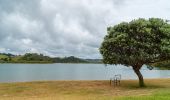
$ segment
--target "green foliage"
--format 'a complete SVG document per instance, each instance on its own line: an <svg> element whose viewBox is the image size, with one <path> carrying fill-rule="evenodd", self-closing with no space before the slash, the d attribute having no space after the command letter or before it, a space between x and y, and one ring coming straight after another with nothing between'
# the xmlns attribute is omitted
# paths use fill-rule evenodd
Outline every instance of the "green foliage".
<svg viewBox="0 0 170 100"><path fill-rule="evenodd" d="M103 58L103 62L106 64L122 64L128 66L133 66L147 64L155 62L157 62L165 60L170 59L170 24L163 20L158 18L151 18L148 20L140 18L136 20L132 20L131 22L123 22L119 24L112 27L108 27L107 32L108 33L105 37L103 42L100 48L100 53L102 54Z"/></svg>
<svg viewBox="0 0 170 100"><path fill-rule="evenodd" d="M52 63L52 59L50 57L42 55L43 54L31 53L27 53L24 55L11 55L13 54L0 53L0 63Z"/></svg>
<svg viewBox="0 0 170 100"><path fill-rule="evenodd" d="M170 60L166 60L166 61L157 62L150 65L157 67L161 69L170 69Z"/></svg>
<svg viewBox="0 0 170 100"><path fill-rule="evenodd" d="M102 59L86 59L84 60L90 63L96 63L101 64L102 63Z"/></svg>
<svg viewBox="0 0 170 100"><path fill-rule="evenodd" d="M11 57L15 56L14 55L7 53L9 54L4 53L0 53L0 62L2 63L11 61Z"/></svg>
<svg viewBox="0 0 170 100"><path fill-rule="evenodd" d="M69 56L71 57L67 57L61 58L59 57L53 58L53 62L58 63L88 63L88 61L86 61L83 59L77 58L73 56Z"/></svg>
<svg viewBox="0 0 170 100"><path fill-rule="evenodd" d="M44 56L43 54L33 53L27 53L23 55L14 55L10 54L0 53L0 63L97 63L99 62L92 60L94 59L87 59L89 60L77 58L73 56L61 58L59 57L52 58L48 56Z"/></svg>
<svg viewBox="0 0 170 100"><path fill-rule="evenodd" d="M31 53L27 53L21 57L20 60L27 61L51 61L52 62L51 58L47 56L42 55L44 54Z"/></svg>
<svg viewBox="0 0 170 100"><path fill-rule="evenodd" d="M158 18L151 18L148 20L140 18L136 20L132 20L131 22L123 22L119 24L112 27L108 27L107 32L108 33L105 37L103 43L101 44L100 51L103 57L103 62L106 64L122 64L126 66L132 66L134 71L137 75L139 79L139 83L140 87L144 87L145 85L143 79L143 77L139 70L140 70L143 64L149 64L155 62L159 62L161 61L170 59L170 24L163 20Z"/></svg>

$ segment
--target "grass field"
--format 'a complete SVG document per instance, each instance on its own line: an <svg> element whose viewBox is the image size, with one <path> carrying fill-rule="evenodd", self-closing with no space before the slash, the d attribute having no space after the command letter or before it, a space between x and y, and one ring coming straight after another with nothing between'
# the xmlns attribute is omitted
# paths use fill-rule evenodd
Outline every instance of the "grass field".
<svg viewBox="0 0 170 100"><path fill-rule="evenodd" d="M11 83L0 83L0 100L170 100L170 79L154 79L150 80L145 80L147 87L143 88L139 88L138 85L138 81L136 80L125 80L121 81L121 86L117 86L117 87L110 86L109 81L52 81L32 82Z"/></svg>
<svg viewBox="0 0 170 100"><path fill-rule="evenodd" d="M0 55L0 59L4 58L8 58L8 56L4 55Z"/></svg>

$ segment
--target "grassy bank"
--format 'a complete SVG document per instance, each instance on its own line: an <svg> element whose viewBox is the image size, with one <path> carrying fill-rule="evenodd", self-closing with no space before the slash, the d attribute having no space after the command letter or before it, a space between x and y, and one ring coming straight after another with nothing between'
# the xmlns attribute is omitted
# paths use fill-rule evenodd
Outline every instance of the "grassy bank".
<svg viewBox="0 0 170 100"><path fill-rule="evenodd" d="M151 80L144 80L147 85L147 87L143 88L139 88L138 85L138 81L134 80L131 80L121 81L121 86L115 87L109 85L109 81L54 81L34 82L13 83L0 83L0 100L161 100L170 100L170 79L155 79Z"/></svg>

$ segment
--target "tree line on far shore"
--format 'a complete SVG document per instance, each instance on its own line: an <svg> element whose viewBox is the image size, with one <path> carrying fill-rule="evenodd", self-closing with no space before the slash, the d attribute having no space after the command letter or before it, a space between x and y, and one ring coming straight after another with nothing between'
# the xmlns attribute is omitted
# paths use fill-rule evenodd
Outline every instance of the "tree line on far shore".
<svg viewBox="0 0 170 100"><path fill-rule="evenodd" d="M72 56L66 57L52 57L46 56L42 54L34 53L27 53L23 55L16 55L8 53L0 53L0 63L101 63L101 59L84 59Z"/></svg>

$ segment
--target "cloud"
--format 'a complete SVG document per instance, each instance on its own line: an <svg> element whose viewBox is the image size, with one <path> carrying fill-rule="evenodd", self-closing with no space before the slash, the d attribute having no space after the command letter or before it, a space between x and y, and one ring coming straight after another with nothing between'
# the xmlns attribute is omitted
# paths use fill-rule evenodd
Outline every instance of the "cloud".
<svg viewBox="0 0 170 100"><path fill-rule="evenodd" d="M101 58L98 48L99 48L104 36L107 34L106 31L107 26L114 25L123 21L129 21L136 18L143 17L141 18L157 17L166 19L170 19L169 12L170 8L169 6L170 2L167 0L105 0L1 0L0 3L0 48L0 52L9 52L17 54L22 54L26 52L34 52L43 53L47 55L54 56L70 56L72 55L80 57L89 58Z"/></svg>

